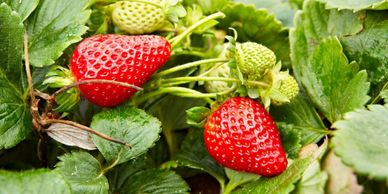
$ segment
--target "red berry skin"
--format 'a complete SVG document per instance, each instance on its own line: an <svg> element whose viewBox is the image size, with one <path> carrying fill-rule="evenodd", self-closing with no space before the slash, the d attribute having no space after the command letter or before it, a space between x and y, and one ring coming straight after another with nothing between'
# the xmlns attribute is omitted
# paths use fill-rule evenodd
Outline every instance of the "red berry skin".
<svg viewBox="0 0 388 194"><path fill-rule="evenodd" d="M77 81L85 80L100 79L114 80L140 86L144 84L154 72L166 63L169 58L171 51L171 44L163 37L155 35L145 35L133 36L110 34L103 35L95 35L85 39L74 49L71 59L70 68ZM120 104L133 95L136 91L135 89L112 84L100 83L93 83L91 84L83 84L78 87L86 99L95 104L102 107L112 107Z"/></svg>
<svg viewBox="0 0 388 194"><path fill-rule="evenodd" d="M252 99L244 97L235 97L227 100L216 110L209 116L205 126L204 137L205 145L209 153L217 162L226 167L239 171L243 171L257 174L263 176L274 176L283 172L286 168L288 163L285 152L282 146L278 130L275 123L269 114L260 103Z"/></svg>

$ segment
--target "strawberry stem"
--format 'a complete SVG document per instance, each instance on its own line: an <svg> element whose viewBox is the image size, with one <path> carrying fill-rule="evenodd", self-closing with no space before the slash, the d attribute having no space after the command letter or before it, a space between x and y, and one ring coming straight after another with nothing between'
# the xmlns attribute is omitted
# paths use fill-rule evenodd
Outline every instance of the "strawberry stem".
<svg viewBox="0 0 388 194"><path fill-rule="evenodd" d="M134 99L134 100L136 104L140 104L153 97L159 95L168 93L174 95L182 97L195 98L202 98L208 102L208 103L212 104L213 102L214 101L209 98L216 98L217 96L229 94L231 92L235 91L235 86L228 90L220 92L214 93L203 93L193 89L182 87L160 87L159 89L145 94L145 95L138 96L139 100Z"/></svg>
<svg viewBox="0 0 388 194"><path fill-rule="evenodd" d="M215 13L210 15L200 20L194 24L192 25L183 32L177 36L171 39L170 38L171 47L173 48L175 47L186 37L197 28L201 26L202 25L206 24L208 21L220 18L224 18L225 16L225 14L221 12L217 12Z"/></svg>
<svg viewBox="0 0 388 194"><path fill-rule="evenodd" d="M172 78L161 80L163 87L163 84L168 84L177 85L191 82L202 81L217 81L232 82L236 82L241 83L241 80L235 78L219 77L204 77L199 76L195 77L180 77ZM245 83L247 83L251 85L261 86L264 87L268 87L269 85L267 83L258 81L245 80Z"/></svg>
<svg viewBox="0 0 388 194"><path fill-rule="evenodd" d="M205 64L214 63L227 62L230 60L226 59L215 58L213 59L206 59L193 62L188 63L171 68L168 69L160 72L154 75L157 77L163 76L183 70L194 67Z"/></svg>

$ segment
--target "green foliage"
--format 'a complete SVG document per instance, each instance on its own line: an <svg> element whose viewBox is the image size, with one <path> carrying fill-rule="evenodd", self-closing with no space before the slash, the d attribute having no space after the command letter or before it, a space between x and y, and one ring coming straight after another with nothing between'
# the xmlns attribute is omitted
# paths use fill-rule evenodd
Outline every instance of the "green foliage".
<svg viewBox="0 0 388 194"><path fill-rule="evenodd" d="M277 19L280 20L285 27L293 27L293 18L296 11L297 10L293 9L292 5L290 2L282 0L273 0L269 1L265 0L237 0L237 2L241 2L247 4L254 4L258 9L263 8L268 10L275 15L276 15Z"/></svg>
<svg viewBox="0 0 388 194"><path fill-rule="evenodd" d="M275 177L263 177L256 181L251 183L239 190L234 193L248 194L251 193L267 193L286 194L290 192L295 188L294 183L299 180L302 176L303 172L308 168L312 161L312 157L306 157L308 158L298 159L292 162L292 164L288 166L286 171L279 175Z"/></svg>
<svg viewBox="0 0 388 194"><path fill-rule="evenodd" d="M29 42L30 62L32 66L41 67L51 65L60 57L65 49L70 45L81 40L81 36L86 32L87 28L85 24L89 18L91 12L88 8L90 1L88 0L59 0L55 1L47 0L42 0L42 1L32 15L27 20L28 25L27 29L29 37Z"/></svg>
<svg viewBox="0 0 388 194"><path fill-rule="evenodd" d="M343 9L351 9L355 11L358 11L364 9L375 9L377 10L388 9L388 2L384 0L343 0L339 1L333 0L317 0L326 4L326 8L332 9L330 8Z"/></svg>
<svg viewBox="0 0 388 194"><path fill-rule="evenodd" d="M299 68L303 69L304 75L300 78L308 93L314 103L325 115L329 121L333 122L341 118L345 113L361 107L369 100L367 93L369 89L369 84L367 81L367 75L366 71L358 71L357 64L353 63L349 64L345 56L342 52L341 46L338 40L334 38L330 38L322 41L321 43L313 52L307 66L301 67Z"/></svg>
<svg viewBox="0 0 388 194"><path fill-rule="evenodd" d="M148 169L149 170L140 171L134 174L128 178L121 189L123 193L134 194L138 193L157 194L161 194L168 193L175 194L188 193L188 186L185 182L180 176L175 173L171 171L162 170Z"/></svg>
<svg viewBox="0 0 388 194"><path fill-rule="evenodd" d="M282 61L282 64L286 66L289 65L289 47L287 39L288 39L288 33L281 24L280 20L277 20L275 16L264 9L257 9L252 5L247 5L240 3L231 3L224 7L222 11L226 14L226 18L221 21L218 27L220 27L226 30L230 27L232 27L237 30L238 36L238 41L243 42L250 41L260 43L274 51L278 59Z"/></svg>
<svg viewBox="0 0 388 194"><path fill-rule="evenodd" d="M281 138L283 147L287 153L287 157L292 159L297 158L299 152L302 146L301 141L301 136L302 134L300 130L293 125L292 124L288 125L285 123L277 123Z"/></svg>
<svg viewBox="0 0 388 194"><path fill-rule="evenodd" d="M227 168L225 168L225 172L229 180L228 184L226 186L224 193L229 193L236 188L250 182L258 180L260 177L260 176L255 174L237 171Z"/></svg>
<svg viewBox="0 0 388 194"><path fill-rule="evenodd" d="M22 69L23 40L23 35L24 31L22 22L19 14L11 10L11 9L7 4L1 3L0 6L0 46L1 44L0 53L0 71L5 73L11 81L16 81L20 80Z"/></svg>
<svg viewBox="0 0 388 194"><path fill-rule="evenodd" d="M363 30L353 36L345 36L340 39L343 45L345 54L348 56L349 60L355 60L360 64L360 68L367 70L369 79L372 87L371 90L372 95L374 96L378 95L379 91L388 80L388 45L388 33L386 33L388 29L388 13L385 11L366 11L365 15L362 15L361 18L365 18L365 21L363 21Z"/></svg>
<svg viewBox="0 0 388 194"><path fill-rule="evenodd" d="M388 156L388 144L385 140L388 135L388 131L386 129L388 122L387 114L388 116L388 107L380 105L369 105L368 110L364 109L360 109L346 114L344 120L338 121L332 125L336 128L332 142L332 145L335 153L339 155L345 164L350 165L356 172L367 175L370 177L382 179L388 177L388 170L386 167L386 159Z"/></svg>
<svg viewBox="0 0 388 194"><path fill-rule="evenodd" d="M63 155L59 157L60 162L56 164L56 171L62 174L65 179L69 184L71 188L72 192L76 193L91 194L107 194L109 186L107 179L104 175L103 169L100 164L93 156L86 152L74 152Z"/></svg>
<svg viewBox="0 0 388 194"><path fill-rule="evenodd" d="M23 99L20 91L11 83L6 79L4 74L0 70L0 124L0 149L4 149L10 148L16 145L23 140L26 139L31 130L31 116L29 110L26 106L25 99Z"/></svg>
<svg viewBox="0 0 388 194"><path fill-rule="evenodd" d="M176 161L179 165L191 168L200 170L208 173L217 179L222 187L225 183L225 177L223 168L214 161L208 153L205 147L203 137L203 130L196 129L198 130L190 130L188 134L182 144L181 150L176 157Z"/></svg>
<svg viewBox="0 0 388 194"><path fill-rule="evenodd" d="M309 101L303 95L299 95L288 104L281 106L275 106L271 107L270 112L271 114L278 123L281 133L283 130L283 128L292 128L292 131L298 130L300 134L301 140L302 145L318 142L327 132L325 127L317 112Z"/></svg>
<svg viewBox="0 0 388 194"><path fill-rule="evenodd" d="M155 118L149 115L142 110L124 105L125 106L120 106L113 109L104 111L95 115L91 124L91 128L117 139L124 141L130 145L130 147L111 142L96 136L92 137L98 149L103 155L108 162L115 164L119 164L127 161L145 153L159 138L159 134L161 131L161 123Z"/></svg>
<svg viewBox="0 0 388 194"><path fill-rule="evenodd" d="M33 11L34 11L38 4L40 0L30 0L26 1L16 0L0 0L0 3L4 2L5 3L8 5L15 11L19 14L23 22Z"/></svg>
<svg viewBox="0 0 388 194"><path fill-rule="evenodd" d="M58 172L52 171L45 169L40 169L36 170L32 170L21 172L13 172L1 170L0 173L0 193L9 193L22 194L20 193L37 194L49 193L52 194L71 194L72 192L71 188L62 176Z"/></svg>

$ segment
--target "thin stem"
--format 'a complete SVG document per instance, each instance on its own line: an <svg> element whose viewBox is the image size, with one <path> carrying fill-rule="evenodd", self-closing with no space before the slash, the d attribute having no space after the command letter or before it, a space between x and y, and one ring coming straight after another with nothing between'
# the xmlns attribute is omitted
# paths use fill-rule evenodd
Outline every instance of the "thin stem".
<svg viewBox="0 0 388 194"><path fill-rule="evenodd" d="M221 12L217 12L215 13L210 15L200 20L193 25L188 28L183 32L177 36L173 38L170 41L172 49L173 48L177 46L185 37L197 28L209 21L215 19L220 18L224 18L225 16L226 15Z"/></svg>
<svg viewBox="0 0 388 194"><path fill-rule="evenodd" d="M234 86L228 90L222 91L223 92L211 93L204 93L191 89L183 87L163 87L159 89L141 96L141 99L139 100L139 104L147 100L152 97L163 94L170 93L170 94L182 97L197 98L201 98L205 99L205 100L210 103L214 103L212 102L214 101L209 98L214 98L220 95L225 95L236 90L235 86Z"/></svg>
<svg viewBox="0 0 388 194"><path fill-rule="evenodd" d="M115 139L111 137L100 132L94 130L88 127L72 121L67 120L55 119L46 119L43 121L43 124L47 124L60 123L68 125L73 126L80 129L88 132L98 136L109 141L120 144L124 145L130 148L131 146L127 143L123 141Z"/></svg>
<svg viewBox="0 0 388 194"><path fill-rule="evenodd" d="M91 80L82 80L74 83L70 85L64 87L58 90L54 93L52 95L54 98L61 93L72 88L83 84L100 83L104 83L117 85L121 86L135 89L140 91L143 90L142 88L134 85L123 82L112 80L98 79L95 79Z"/></svg>
<svg viewBox="0 0 388 194"><path fill-rule="evenodd" d="M381 98L381 94L378 95L372 100L370 104L376 104ZM388 87L388 82L386 82L380 91L380 92L384 90Z"/></svg>
<svg viewBox="0 0 388 194"><path fill-rule="evenodd" d="M28 84L28 88L30 96L33 102L35 99L35 97L33 91L33 86L31 72L29 60L28 45L28 35L26 31L24 34L24 40L25 58L25 65L27 77Z"/></svg>
<svg viewBox="0 0 388 194"><path fill-rule="evenodd" d="M202 77L196 76L198 77L182 77L172 78L161 80L162 84L171 84L178 83L180 84L187 83L195 81L215 81L234 82L241 82L240 80L235 78L219 77ZM256 81L246 80L246 84L247 83L251 85L254 85L259 86L266 87L270 86L268 84L264 82Z"/></svg>
<svg viewBox="0 0 388 194"><path fill-rule="evenodd" d="M226 63L220 63L218 64L217 64L212 67L208 70L197 76L202 77L207 75L216 69L220 67Z"/></svg>
<svg viewBox="0 0 388 194"><path fill-rule="evenodd" d="M215 58L213 59L209 59L201 60L193 62L188 63L171 68L168 69L160 72L155 75L156 76L158 77L167 75L179 71L190 68L201 65L205 64L214 63L226 62L230 60L226 59L223 59Z"/></svg>

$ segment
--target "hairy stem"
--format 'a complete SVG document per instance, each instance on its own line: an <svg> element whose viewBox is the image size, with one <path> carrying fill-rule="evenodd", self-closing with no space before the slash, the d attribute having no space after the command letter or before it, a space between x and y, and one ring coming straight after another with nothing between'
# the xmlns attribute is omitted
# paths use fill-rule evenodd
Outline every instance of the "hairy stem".
<svg viewBox="0 0 388 194"><path fill-rule="evenodd" d="M187 83L199 81L216 81L233 82L237 82L237 83L241 82L240 80L235 78L219 77L204 77L199 76L195 77L180 77L172 78L161 80L162 85L165 84L173 84L177 83L177 85ZM262 87L266 87L270 86L268 84L264 82L247 80L244 82L247 83L251 85L262 86Z"/></svg>
<svg viewBox="0 0 388 194"><path fill-rule="evenodd" d="M209 21L215 19L222 18L226 17L224 16L226 15L221 12L217 12L215 13L210 15L200 20L188 28L183 32L177 36L173 38L170 40L172 49L173 48L176 47L181 41L197 28Z"/></svg>
<svg viewBox="0 0 388 194"><path fill-rule="evenodd" d="M226 59L215 58L213 59L206 59L192 62L181 65L171 68L168 69L160 72L155 75L157 77L163 76L180 71L186 69L194 67L205 64L215 63L226 62L230 60Z"/></svg>
<svg viewBox="0 0 388 194"><path fill-rule="evenodd" d="M131 146L127 143L123 141L115 139L107 135L100 132L94 130L88 127L72 121L67 120L55 119L45 119L44 121L43 119L43 124L47 125L48 124L59 123L68 125L73 126L77 128L88 132L98 136L109 141L120 144L124 145L130 148Z"/></svg>

